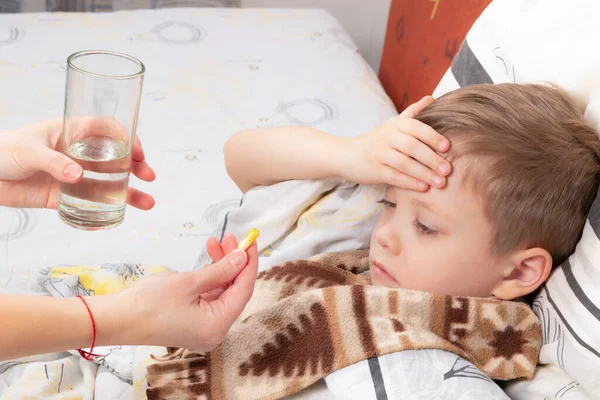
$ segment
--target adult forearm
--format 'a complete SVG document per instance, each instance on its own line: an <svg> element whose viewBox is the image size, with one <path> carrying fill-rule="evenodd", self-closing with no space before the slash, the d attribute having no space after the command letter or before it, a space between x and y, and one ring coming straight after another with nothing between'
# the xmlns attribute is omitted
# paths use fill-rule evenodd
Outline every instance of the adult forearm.
<svg viewBox="0 0 600 400"><path fill-rule="evenodd" d="M78 298L53 298L38 296L0 295L0 320L3 326L0 330L0 361L24 356L62 351L90 347L92 339L92 326L90 317L84 303ZM135 322L121 311L125 306L116 304L116 296L99 296L85 298L93 314L96 325L96 346L130 343L143 340L131 336L137 334L138 330L126 329Z"/></svg>

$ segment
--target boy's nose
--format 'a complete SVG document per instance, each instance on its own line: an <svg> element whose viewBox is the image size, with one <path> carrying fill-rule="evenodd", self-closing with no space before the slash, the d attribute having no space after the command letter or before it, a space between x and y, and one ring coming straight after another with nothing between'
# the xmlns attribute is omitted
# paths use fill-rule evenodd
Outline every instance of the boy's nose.
<svg viewBox="0 0 600 400"><path fill-rule="evenodd" d="M393 231L389 225L387 225L380 228L377 232L376 239L379 245L385 250L390 252L394 255L398 255L400 251L400 245L399 240L395 236Z"/></svg>

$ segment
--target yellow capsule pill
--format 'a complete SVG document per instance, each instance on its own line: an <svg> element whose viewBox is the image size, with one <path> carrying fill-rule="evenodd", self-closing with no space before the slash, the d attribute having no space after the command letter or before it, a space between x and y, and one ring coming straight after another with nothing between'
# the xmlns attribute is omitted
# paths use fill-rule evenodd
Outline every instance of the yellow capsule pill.
<svg viewBox="0 0 600 400"><path fill-rule="evenodd" d="M252 228L244 237L238 246L238 249L243 249L244 251L248 249L257 238L260 234L258 229L254 228Z"/></svg>

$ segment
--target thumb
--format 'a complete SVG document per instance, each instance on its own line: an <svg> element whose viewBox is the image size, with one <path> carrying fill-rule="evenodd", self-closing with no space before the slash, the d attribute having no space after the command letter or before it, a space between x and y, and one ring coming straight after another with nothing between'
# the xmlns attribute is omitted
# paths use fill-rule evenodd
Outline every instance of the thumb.
<svg viewBox="0 0 600 400"><path fill-rule="evenodd" d="M247 263L247 256L245 251L241 249L236 249L218 262L214 264L208 265L199 270L189 272L193 275L191 288L196 296L232 282L244 268Z"/></svg>
<svg viewBox="0 0 600 400"><path fill-rule="evenodd" d="M83 174L83 170L81 166L63 154L59 152L46 147L39 147L32 152L29 168L46 172L54 177L56 180L67 183L73 183L79 181Z"/></svg>

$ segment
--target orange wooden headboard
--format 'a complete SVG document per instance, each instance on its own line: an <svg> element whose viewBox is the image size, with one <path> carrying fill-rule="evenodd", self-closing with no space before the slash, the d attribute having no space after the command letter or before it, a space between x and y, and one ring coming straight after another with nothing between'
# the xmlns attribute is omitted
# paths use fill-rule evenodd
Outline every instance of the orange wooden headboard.
<svg viewBox="0 0 600 400"><path fill-rule="evenodd" d="M450 65L469 29L491 0L392 0L380 69L379 77L385 89L399 111L426 95L431 94Z"/></svg>

